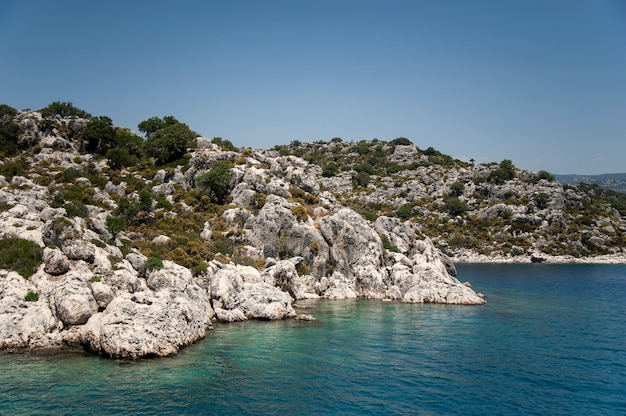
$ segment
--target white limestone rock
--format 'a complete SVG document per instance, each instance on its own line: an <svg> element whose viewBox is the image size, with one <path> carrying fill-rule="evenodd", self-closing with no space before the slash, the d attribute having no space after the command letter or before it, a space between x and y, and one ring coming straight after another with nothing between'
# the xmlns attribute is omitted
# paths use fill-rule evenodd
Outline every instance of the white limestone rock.
<svg viewBox="0 0 626 416"><path fill-rule="evenodd" d="M93 316L83 328L81 338L84 345L90 350L110 357L135 359L148 356L166 356L176 354L180 347L190 344L204 337L211 322L207 319L209 303L194 302L187 298L175 294L167 289L156 292L144 291L133 294L127 293L115 298L104 311Z"/></svg>
<svg viewBox="0 0 626 416"><path fill-rule="evenodd" d="M70 263L67 257L61 250L57 249L52 249L45 246L43 253L44 271L54 276L62 275L68 272L70 268Z"/></svg>
<svg viewBox="0 0 626 416"><path fill-rule="evenodd" d="M56 287L53 294L53 304L55 314L62 323L67 327L73 325L82 325L86 323L93 314L97 312L98 308L96 301L93 296L91 289L86 283L76 278L71 278Z"/></svg>
<svg viewBox="0 0 626 416"><path fill-rule="evenodd" d="M262 282L253 284L246 284L244 289L239 295L238 308L242 310L248 319L273 320L279 320L296 316L296 314L291 303L292 299L290 295L271 285Z"/></svg>

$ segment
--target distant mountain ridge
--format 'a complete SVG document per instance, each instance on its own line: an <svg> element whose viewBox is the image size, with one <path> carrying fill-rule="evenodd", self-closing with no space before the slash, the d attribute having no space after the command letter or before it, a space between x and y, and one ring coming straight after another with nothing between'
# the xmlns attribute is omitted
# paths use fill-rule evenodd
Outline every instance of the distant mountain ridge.
<svg viewBox="0 0 626 416"><path fill-rule="evenodd" d="M617 173L613 174L587 175L570 174L553 175L558 182L565 184L570 184L575 185L581 183L596 184L606 189L612 190L617 192L626 193L626 173Z"/></svg>

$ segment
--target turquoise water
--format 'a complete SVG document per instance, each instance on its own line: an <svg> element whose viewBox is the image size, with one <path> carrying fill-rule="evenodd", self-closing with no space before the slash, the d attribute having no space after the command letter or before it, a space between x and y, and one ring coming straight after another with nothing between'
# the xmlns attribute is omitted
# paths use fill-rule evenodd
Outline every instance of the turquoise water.
<svg viewBox="0 0 626 416"><path fill-rule="evenodd" d="M548 265L458 265L460 279L471 281L475 289L487 295L487 306L411 305L373 301L316 301L299 311L317 316L317 322L251 322L218 326L202 341L181 351L177 357L129 362L105 359L81 353L0 355L0 414L99 414L159 415L176 414L316 414L521 415L626 414L626 266Z"/></svg>

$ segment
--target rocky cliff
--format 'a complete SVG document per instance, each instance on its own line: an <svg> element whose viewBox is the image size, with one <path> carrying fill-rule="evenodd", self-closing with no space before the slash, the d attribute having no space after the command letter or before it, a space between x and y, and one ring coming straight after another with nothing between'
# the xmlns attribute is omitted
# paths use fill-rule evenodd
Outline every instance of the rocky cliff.
<svg viewBox="0 0 626 416"><path fill-rule="evenodd" d="M445 191L449 180L436 170L416 171L403 183L389 176L364 185L349 169L329 176L320 165L278 150L237 149L220 140L199 137L181 158L156 167L155 159L132 149L133 133L121 128L107 129L106 120L96 119L104 128L95 131L93 120L47 112L7 111L1 117L4 153L0 167L0 240L6 249L0 261L0 349L9 350L81 347L106 356L132 358L175 354L179 348L204 337L214 322L295 318L294 302L310 298L344 299L360 297L418 303L483 304L482 297L457 279L453 261L439 249L423 231L423 225L412 216L399 215L394 211L363 214L363 209L378 201L415 202L419 196ZM397 167L425 158L415 146L395 146L388 157ZM332 154L335 148L329 145L323 151Z"/></svg>

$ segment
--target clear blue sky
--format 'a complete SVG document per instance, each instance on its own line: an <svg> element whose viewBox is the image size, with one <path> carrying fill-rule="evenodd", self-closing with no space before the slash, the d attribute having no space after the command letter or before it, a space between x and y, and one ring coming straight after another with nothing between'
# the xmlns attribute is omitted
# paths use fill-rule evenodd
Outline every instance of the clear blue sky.
<svg viewBox="0 0 626 416"><path fill-rule="evenodd" d="M70 101L94 115L109 115L115 124L136 129L139 122L153 116L173 115L207 138L221 136L239 146L268 147L293 141L329 140L339 136L345 141L377 138L385 141L405 136L424 149L429 146L460 159L487 162L511 159L517 167L561 173L596 174L626 172L626 1L607 0L379 1L306 0L134 1L0 0L0 102L19 108L39 109L54 101Z"/></svg>

